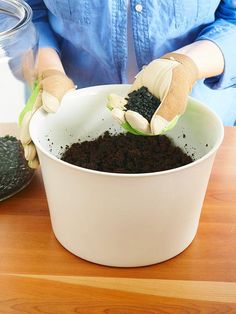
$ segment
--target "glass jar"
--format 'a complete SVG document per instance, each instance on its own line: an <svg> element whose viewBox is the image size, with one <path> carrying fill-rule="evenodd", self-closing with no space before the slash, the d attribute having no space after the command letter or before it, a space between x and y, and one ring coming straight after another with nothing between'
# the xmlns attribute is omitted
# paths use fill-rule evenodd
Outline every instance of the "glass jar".
<svg viewBox="0 0 236 314"><path fill-rule="evenodd" d="M0 200L6 199L21 190L28 185L32 178L34 171L28 167L27 162L24 157L23 147L18 139L19 137L18 117L23 108L28 97L31 92L30 88L34 81L34 69L35 57L37 52L38 38L36 30L32 22L32 10L24 1L16 0L0 0Z"/></svg>

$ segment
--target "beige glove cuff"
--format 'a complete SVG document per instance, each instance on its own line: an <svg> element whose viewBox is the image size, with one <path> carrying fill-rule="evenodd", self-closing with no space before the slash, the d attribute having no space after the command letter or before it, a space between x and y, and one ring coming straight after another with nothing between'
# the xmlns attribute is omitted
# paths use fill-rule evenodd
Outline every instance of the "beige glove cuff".
<svg viewBox="0 0 236 314"><path fill-rule="evenodd" d="M173 53L168 53L161 57L161 59L168 59L174 61L176 61L183 65L186 70L186 74L188 75L189 82L190 82L192 86L194 83L198 78L199 72L198 74L198 69L196 65L193 60L189 57L183 54Z"/></svg>
<svg viewBox="0 0 236 314"><path fill-rule="evenodd" d="M155 120L155 116L160 116L166 120L170 122L177 116L183 114L186 108L188 94L190 93L193 85L198 78L198 71L197 67L190 57L185 55L174 53L170 53L165 55L160 59L167 59L172 61L176 61L180 64L172 69L172 76L171 80L170 85L165 96L162 100L162 102L160 106L157 110L153 117Z"/></svg>

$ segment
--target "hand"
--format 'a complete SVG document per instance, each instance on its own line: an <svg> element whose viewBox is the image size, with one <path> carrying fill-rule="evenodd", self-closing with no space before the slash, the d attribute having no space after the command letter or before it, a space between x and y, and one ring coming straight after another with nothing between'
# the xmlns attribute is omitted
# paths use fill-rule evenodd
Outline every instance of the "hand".
<svg viewBox="0 0 236 314"><path fill-rule="evenodd" d="M25 157L28 162L29 167L33 168L37 168L39 164L35 147L31 139L29 132L29 124L32 117L38 108L42 107L47 112L56 112L64 95L70 90L75 88L72 80L67 77L63 72L56 70L49 70L43 71L39 79L39 91L36 99L31 109L25 113L21 124L20 137L21 142L24 148Z"/></svg>
<svg viewBox="0 0 236 314"><path fill-rule="evenodd" d="M187 103L187 98L194 84L198 77L198 70L194 62L188 57L186 55L174 53L169 53L160 58L153 61L140 72L138 74L131 88L130 92L137 90L143 86L147 87L150 93L157 97L161 102L159 106L152 116L150 123L140 114L131 110L126 110L127 101L117 96L112 95L109 106L112 110L112 116L122 124L128 123L133 129L139 132L151 135L157 135L162 133L173 125L174 125L180 115L184 113Z"/></svg>

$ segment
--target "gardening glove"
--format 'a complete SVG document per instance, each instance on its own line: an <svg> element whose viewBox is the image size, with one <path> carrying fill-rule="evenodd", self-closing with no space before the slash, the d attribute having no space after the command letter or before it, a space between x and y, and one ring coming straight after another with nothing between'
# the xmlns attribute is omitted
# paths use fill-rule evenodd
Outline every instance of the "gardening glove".
<svg viewBox="0 0 236 314"><path fill-rule="evenodd" d="M75 87L71 79L70 79L62 72L55 70L50 69L43 72L42 73L38 80L38 84L36 85L34 90L31 96L20 117L20 139L22 144L24 148L25 157L28 162L29 167L36 169L39 165L36 150L29 133L29 127L30 121L34 113L41 107L48 113L53 113L57 111L60 105L60 103L64 95L69 91L74 89Z"/></svg>
<svg viewBox="0 0 236 314"><path fill-rule="evenodd" d="M198 77L198 70L194 62L188 56L176 53L169 53L160 58L153 61L138 73L132 86L131 87L130 92L137 90L143 86L147 87L150 93L152 94L160 100L160 104L152 116L150 123L140 113L130 110L126 110L127 99L114 94L110 95L108 107L112 110L112 115L120 124L124 126L128 124L134 131L138 131L136 134L158 135L172 128L176 123L179 116L183 114L186 108L188 95Z"/></svg>

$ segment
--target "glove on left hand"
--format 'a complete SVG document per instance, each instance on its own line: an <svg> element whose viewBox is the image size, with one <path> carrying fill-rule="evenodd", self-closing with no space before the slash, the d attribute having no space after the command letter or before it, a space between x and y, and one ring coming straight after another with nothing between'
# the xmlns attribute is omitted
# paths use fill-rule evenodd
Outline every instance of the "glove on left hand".
<svg viewBox="0 0 236 314"><path fill-rule="evenodd" d="M68 78L64 73L57 70L49 70L44 71L39 79L39 84L36 91L37 95L35 102L32 104L31 108L27 108L25 113L23 109L23 118L21 123L20 138L24 148L25 157L28 161L29 166L32 168L38 168L39 162L37 156L35 147L31 140L29 132L29 124L32 117L38 108L42 107L47 112L56 112L58 109L61 101L63 97L69 90L73 90L75 87L71 79Z"/></svg>

